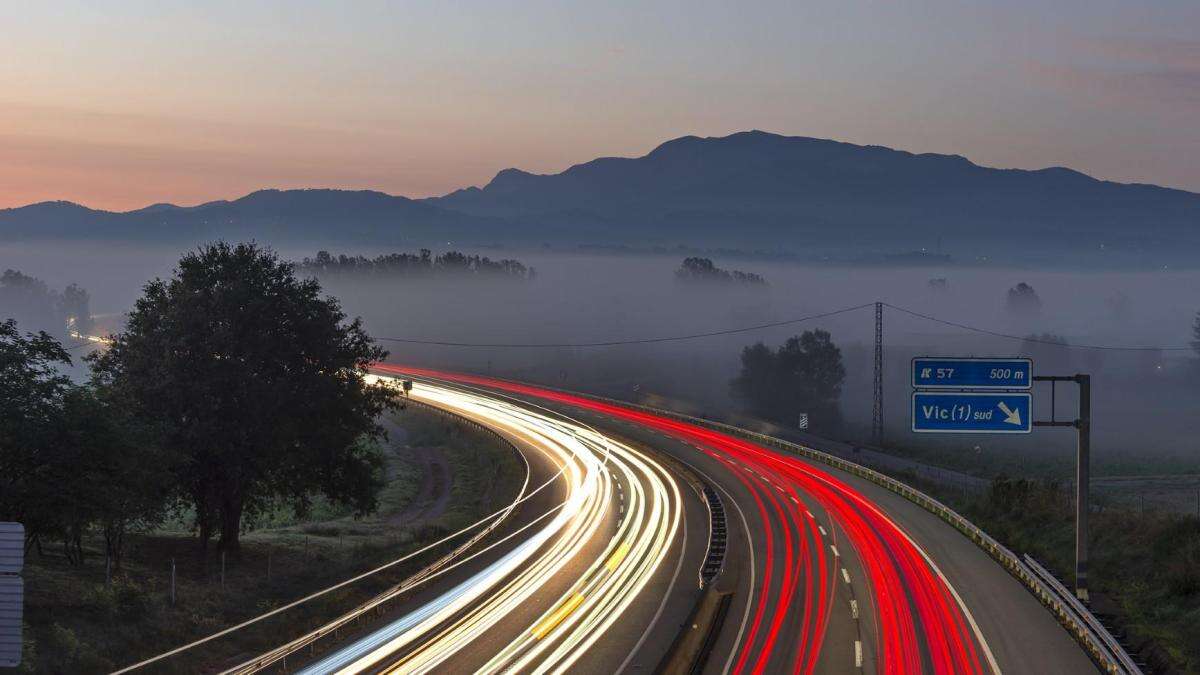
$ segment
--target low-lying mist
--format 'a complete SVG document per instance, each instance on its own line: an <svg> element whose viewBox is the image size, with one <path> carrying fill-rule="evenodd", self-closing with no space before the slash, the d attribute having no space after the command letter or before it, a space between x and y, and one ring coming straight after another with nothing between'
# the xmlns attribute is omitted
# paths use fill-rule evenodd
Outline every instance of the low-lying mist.
<svg viewBox="0 0 1200 675"><path fill-rule="evenodd" d="M464 277L405 278L329 276L321 281L352 316L361 316L373 336L448 342L544 344L608 342L703 333L774 322L880 301L950 321L1018 336L1049 334L1072 345L1185 347L1192 339L1192 324L1200 305L1200 272L1073 272L962 266L908 268L811 266L744 259L716 259L719 266L763 275L768 285L680 283L674 276L683 256L583 255L507 250L502 257L515 258L537 270L535 279ZM1094 447L1097 458L1139 469L1146 460L1173 458L1172 466L1200 467L1200 374L1193 351L1132 352L1033 345L928 321L888 308L885 312L885 421L889 438L905 442L1069 457L1075 439L1069 431L1041 429L1026 437L920 437L909 433L909 361L913 355L1033 356L1035 374L1093 374ZM394 361L538 380L628 398L652 395L688 402L701 412L724 412L734 407L727 384L738 370L740 349L759 340L773 346L808 328L826 328L843 351L847 373L841 407L854 437L870 422L874 308L867 307L835 316L751 332L685 341L598 347L452 347L383 341ZM102 316L128 311L147 279L168 275L182 251L177 248L24 243L0 245L0 268L15 268L60 289L73 281L90 291L92 313ZM1005 293L1023 281L1034 289L1041 308L1010 309ZM1073 385L1059 387L1058 418L1074 417L1075 393ZM1035 408L1041 417L1049 416L1049 388L1035 388ZM282 247L281 256L297 261L316 252ZM373 255L391 251L330 249L336 253ZM117 329L116 319L98 325Z"/></svg>

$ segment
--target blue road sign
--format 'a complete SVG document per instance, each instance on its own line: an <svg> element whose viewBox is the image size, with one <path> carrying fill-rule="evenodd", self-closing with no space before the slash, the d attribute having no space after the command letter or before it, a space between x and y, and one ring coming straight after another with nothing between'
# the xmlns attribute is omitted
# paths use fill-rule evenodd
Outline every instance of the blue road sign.
<svg viewBox="0 0 1200 675"><path fill-rule="evenodd" d="M1032 361L1027 358L1010 358L1004 359L915 357L912 361L912 387L922 389L1030 389L1032 385Z"/></svg>
<svg viewBox="0 0 1200 675"><path fill-rule="evenodd" d="M929 392L917 391L912 394L912 432L921 433L1030 433L1032 429L1031 408L1031 393L979 393L957 392Z"/></svg>

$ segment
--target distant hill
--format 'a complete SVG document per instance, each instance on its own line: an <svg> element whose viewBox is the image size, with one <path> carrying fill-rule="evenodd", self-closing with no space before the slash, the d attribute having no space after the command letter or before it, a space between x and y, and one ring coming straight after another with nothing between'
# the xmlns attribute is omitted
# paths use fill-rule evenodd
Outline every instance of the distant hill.
<svg viewBox="0 0 1200 675"><path fill-rule="evenodd" d="M311 242L344 241L367 244L417 244L441 240L448 234L469 236L486 241L498 224L492 220L448 211L431 204L373 191L353 191L322 189L297 190L261 190L232 201L215 201L192 207L157 204L138 210L118 213L91 209L68 202L45 202L14 209L0 210L0 239L48 238L53 239L108 239L185 242L221 237L246 239L254 237L267 242Z"/></svg>
<svg viewBox="0 0 1200 675"><path fill-rule="evenodd" d="M1185 245L1194 257L1200 250L1200 194L1152 186L1100 181L1070 169L1012 170L981 167L960 156L910 153L885 148L751 131L718 138L685 137L666 142L641 158L600 158L551 175L536 175L512 169L502 171L484 188L468 188L426 202L465 214L505 218L566 237L607 242L639 241L802 251L827 248L893 251L943 246L969 255L1037 249L1159 251Z"/></svg>
<svg viewBox="0 0 1200 675"><path fill-rule="evenodd" d="M440 243L577 246L690 247L797 253L801 258L833 252L844 259L943 250L959 261L987 257L1015 260L1085 260L1080 255L1133 257L1143 264L1200 263L1200 194L1154 186L1101 181L1069 169L1016 170L986 168L954 155L916 154L879 147L750 131L717 138L684 137L666 142L640 158L600 158L549 176L512 169L501 170L487 186L462 189L442 197L416 200L369 191L313 190L262 190L238 199L185 208L164 203L125 213L102 212L66 202L50 202L0 211L0 239L47 238L135 239L189 242L218 236L259 239L273 243L342 241L380 245Z"/></svg>

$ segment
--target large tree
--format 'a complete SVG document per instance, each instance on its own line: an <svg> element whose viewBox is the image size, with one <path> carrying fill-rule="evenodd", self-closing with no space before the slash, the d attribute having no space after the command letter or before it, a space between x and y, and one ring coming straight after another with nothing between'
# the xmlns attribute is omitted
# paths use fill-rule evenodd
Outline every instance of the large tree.
<svg viewBox="0 0 1200 675"><path fill-rule="evenodd" d="M58 365L70 365L70 358L59 342L45 332L22 334L12 319L0 323L0 452L0 520L14 520L24 523L30 541L55 530L58 524L54 506L46 501L47 482L42 474L51 462L56 430L60 425L63 403L71 387L70 380L57 371Z"/></svg>
<svg viewBox="0 0 1200 675"><path fill-rule="evenodd" d="M335 299L323 296L317 280L296 278L292 265L254 244L231 245L221 241L183 256L171 279L150 281L111 348L92 359L97 382L131 403L138 416L159 428L164 444L182 458L176 465L176 482L193 507L202 547L216 529L221 550L237 551L242 525L273 505L286 502L303 514L317 492L362 512L376 508L382 462L371 441L384 436L377 416L397 404L394 390L365 380L367 366L387 356L366 334L359 319L349 321Z"/></svg>
<svg viewBox="0 0 1200 675"><path fill-rule="evenodd" d="M11 320L0 325L0 405L5 412L0 418L0 520L18 520L26 525L27 542L40 544L49 538L61 539L67 560L74 564L83 563L83 537L93 526L103 532L110 555L119 567L125 533L131 529L154 524L162 517L171 495L170 460L154 442L154 434L128 415L128 406L104 392L72 384L57 368L71 364L66 352L55 339L44 333L21 335Z"/></svg>
<svg viewBox="0 0 1200 675"><path fill-rule="evenodd" d="M83 562L82 536L93 526L104 538L107 552L116 569L120 569L127 532L150 529L160 523L175 495L173 470L177 465L176 458L159 444L153 429L131 414L128 404L106 388L74 387L64 397L61 421L54 434L52 460L42 468L43 485L51 492L47 501L57 502L58 528L68 560L77 564Z"/></svg>
<svg viewBox="0 0 1200 675"><path fill-rule="evenodd" d="M830 332L815 329L789 339L777 350L772 350L761 342L745 348L741 355L742 366L740 375L731 382L732 394L757 415L782 424L795 425L799 413L808 413L813 429L835 429L841 422L839 403L845 372L840 349L832 342Z"/></svg>

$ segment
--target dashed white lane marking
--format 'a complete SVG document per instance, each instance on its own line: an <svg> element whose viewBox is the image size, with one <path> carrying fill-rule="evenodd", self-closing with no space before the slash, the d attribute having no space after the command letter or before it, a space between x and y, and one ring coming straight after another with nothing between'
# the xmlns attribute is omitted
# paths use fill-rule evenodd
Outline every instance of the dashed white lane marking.
<svg viewBox="0 0 1200 675"><path fill-rule="evenodd" d="M815 517L811 511L807 510L806 509L806 514L811 518L815 518Z"/></svg>
<svg viewBox="0 0 1200 675"><path fill-rule="evenodd" d="M858 604L856 599L850 599L850 603L852 618L857 620L859 617L859 613Z"/></svg>
<svg viewBox="0 0 1200 675"><path fill-rule="evenodd" d="M836 547L837 546L835 546L831 544L830 547L834 556L836 557L840 557L840 555Z"/></svg>
<svg viewBox="0 0 1200 675"><path fill-rule="evenodd" d="M818 528L822 536L827 536L827 531L823 528L824 527L819 525Z"/></svg>
<svg viewBox="0 0 1200 675"><path fill-rule="evenodd" d="M790 498L794 503L799 504L799 500L794 496L790 496Z"/></svg>
<svg viewBox="0 0 1200 675"><path fill-rule="evenodd" d="M855 668L862 668L863 664L863 653L861 640L855 640Z"/></svg>
<svg viewBox="0 0 1200 675"><path fill-rule="evenodd" d="M845 568L841 568L841 572L845 583L848 584L850 583L850 578L848 572Z"/></svg>

